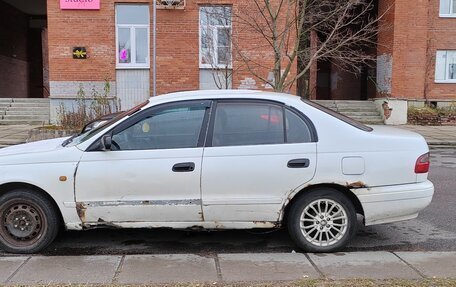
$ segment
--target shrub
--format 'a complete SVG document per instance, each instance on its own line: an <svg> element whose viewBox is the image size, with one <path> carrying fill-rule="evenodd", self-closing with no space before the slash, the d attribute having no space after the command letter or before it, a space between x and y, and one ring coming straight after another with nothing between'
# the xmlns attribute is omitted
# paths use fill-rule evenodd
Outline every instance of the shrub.
<svg viewBox="0 0 456 287"><path fill-rule="evenodd" d="M58 113L58 123L61 128L67 130L79 130L89 122L101 116L115 112L117 112L121 110L120 100L116 96L112 97L109 97L110 89L110 85L108 81L105 81L104 87L101 93L93 87L91 91L91 97L88 98L82 84L80 86L76 96L76 102L70 110L61 102Z"/></svg>
<svg viewBox="0 0 456 287"><path fill-rule="evenodd" d="M414 107L410 107L408 110L408 121L410 124L425 125L445 125L456 124L456 104L452 103L449 107L444 107L434 108L429 106L425 106L420 108Z"/></svg>

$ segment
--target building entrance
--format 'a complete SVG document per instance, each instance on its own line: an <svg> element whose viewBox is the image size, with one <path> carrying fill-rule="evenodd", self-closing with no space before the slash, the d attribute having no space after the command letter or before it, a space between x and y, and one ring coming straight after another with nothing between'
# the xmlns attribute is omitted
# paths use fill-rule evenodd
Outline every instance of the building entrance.
<svg viewBox="0 0 456 287"><path fill-rule="evenodd" d="M0 0L0 98L45 98L49 96L48 66L47 31L46 0Z"/></svg>

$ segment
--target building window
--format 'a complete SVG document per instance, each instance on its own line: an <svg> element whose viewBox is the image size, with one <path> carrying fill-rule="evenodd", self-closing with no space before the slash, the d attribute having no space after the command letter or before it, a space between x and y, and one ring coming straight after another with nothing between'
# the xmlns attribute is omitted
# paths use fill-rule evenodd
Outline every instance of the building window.
<svg viewBox="0 0 456 287"><path fill-rule="evenodd" d="M437 51L436 58L435 82L440 83L438 82L445 83L456 83L456 50L449 50L447 51Z"/></svg>
<svg viewBox="0 0 456 287"><path fill-rule="evenodd" d="M117 68L150 68L149 51L150 34L149 31L149 5L133 5L123 4L121 5L116 5L116 62Z"/></svg>
<svg viewBox="0 0 456 287"><path fill-rule="evenodd" d="M456 17L456 0L440 0L440 11L439 13L440 17Z"/></svg>
<svg viewBox="0 0 456 287"><path fill-rule="evenodd" d="M232 30L231 23L231 6L208 6L206 7L200 7L200 68L224 68L231 67L232 58L231 45L231 34Z"/></svg>

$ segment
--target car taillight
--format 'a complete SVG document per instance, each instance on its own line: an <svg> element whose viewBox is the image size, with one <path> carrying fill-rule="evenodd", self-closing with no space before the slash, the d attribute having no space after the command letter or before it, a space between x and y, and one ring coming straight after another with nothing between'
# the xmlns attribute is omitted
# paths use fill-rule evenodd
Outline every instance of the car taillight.
<svg viewBox="0 0 456 287"><path fill-rule="evenodd" d="M430 153L426 153L418 158L416 162L415 169L415 173L419 174L422 173L426 173L429 171L430 163Z"/></svg>

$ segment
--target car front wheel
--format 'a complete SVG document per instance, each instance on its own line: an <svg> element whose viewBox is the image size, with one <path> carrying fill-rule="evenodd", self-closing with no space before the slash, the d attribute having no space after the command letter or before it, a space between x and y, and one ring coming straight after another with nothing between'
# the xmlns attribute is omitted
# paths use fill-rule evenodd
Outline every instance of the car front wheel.
<svg viewBox="0 0 456 287"><path fill-rule="evenodd" d="M355 233L356 229L357 220L355 208L350 200L340 192L329 188L320 188L311 191L305 194L296 200L291 207L288 218L288 227L290 235L296 244L302 249L308 252L334 252L346 246Z"/></svg>
<svg viewBox="0 0 456 287"><path fill-rule="evenodd" d="M45 197L30 190L15 190L0 196L0 249L13 253L35 253L47 247L55 238L58 232L59 226L59 219L52 203Z"/></svg>

